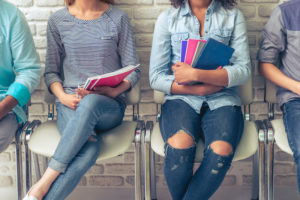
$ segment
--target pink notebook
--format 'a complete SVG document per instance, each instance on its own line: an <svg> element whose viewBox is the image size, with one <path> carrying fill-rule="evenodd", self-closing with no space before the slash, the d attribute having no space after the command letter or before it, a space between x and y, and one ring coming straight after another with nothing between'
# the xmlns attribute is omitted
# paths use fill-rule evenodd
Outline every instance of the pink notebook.
<svg viewBox="0 0 300 200"><path fill-rule="evenodd" d="M199 40L195 39L188 39L187 49L186 52L185 59L185 63L189 64L190 66L194 57L195 51L196 51Z"/></svg>
<svg viewBox="0 0 300 200"><path fill-rule="evenodd" d="M93 90L95 87L100 86L106 86L115 87L119 85L126 77L138 67L139 67L139 64L135 66L131 66L131 65L120 69L113 72L101 75L88 78L84 86L85 89L88 90Z"/></svg>

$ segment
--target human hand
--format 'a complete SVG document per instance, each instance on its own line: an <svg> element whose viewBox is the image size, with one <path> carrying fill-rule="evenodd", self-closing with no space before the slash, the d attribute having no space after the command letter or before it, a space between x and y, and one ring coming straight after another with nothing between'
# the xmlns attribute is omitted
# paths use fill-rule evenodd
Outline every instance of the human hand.
<svg viewBox="0 0 300 200"><path fill-rule="evenodd" d="M196 69L189 65L185 63L181 62L176 62L172 67L173 72L174 70L175 81L179 83L185 83L199 81L197 80L196 71L198 69Z"/></svg>
<svg viewBox="0 0 300 200"><path fill-rule="evenodd" d="M83 97L76 95L78 94L67 94L65 93L59 97L58 98L61 103L70 108L74 110L76 110L77 106L81 100L82 98Z"/></svg>
<svg viewBox="0 0 300 200"><path fill-rule="evenodd" d="M97 94L104 95L112 98L116 98L119 94L119 92L116 86L116 88L115 88L107 86L102 86L100 87L95 87L93 92Z"/></svg>

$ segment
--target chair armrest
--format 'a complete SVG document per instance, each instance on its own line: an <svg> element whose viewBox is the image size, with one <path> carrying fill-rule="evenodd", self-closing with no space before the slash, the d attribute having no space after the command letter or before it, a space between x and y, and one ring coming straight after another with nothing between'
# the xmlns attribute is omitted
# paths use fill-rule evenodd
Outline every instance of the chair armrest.
<svg viewBox="0 0 300 200"><path fill-rule="evenodd" d="M147 121L146 124L146 128L145 139L145 143L150 143L151 139L151 135L153 128L154 124L153 121Z"/></svg>
<svg viewBox="0 0 300 200"><path fill-rule="evenodd" d="M269 142L273 142L275 140L274 135L274 131L273 127L271 123L268 119L265 119L263 122L267 130L267 141Z"/></svg>
<svg viewBox="0 0 300 200"><path fill-rule="evenodd" d="M140 143L141 141L141 135L144 130L145 124L143 120L138 120L136 129L135 134L134 142L136 143Z"/></svg>
<svg viewBox="0 0 300 200"><path fill-rule="evenodd" d="M158 104L163 104L165 95L165 93L155 90L154 89L153 99L154 97L154 102Z"/></svg>
<svg viewBox="0 0 300 200"><path fill-rule="evenodd" d="M265 142L266 140L266 129L264 124L263 121L259 120L256 120L255 123L258 133L258 138L259 142Z"/></svg>
<svg viewBox="0 0 300 200"><path fill-rule="evenodd" d="M136 85L127 92L125 93L126 99L126 103L130 105L138 104L140 100L141 96L140 92L141 88L140 80Z"/></svg>
<svg viewBox="0 0 300 200"><path fill-rule="evenodd" d="M29 123L25 131L25 140L23 140L27 143L29 141L32 134L35 128L39 126L41 123L41 121L39 120L34 120L30 123Z"/></svg>

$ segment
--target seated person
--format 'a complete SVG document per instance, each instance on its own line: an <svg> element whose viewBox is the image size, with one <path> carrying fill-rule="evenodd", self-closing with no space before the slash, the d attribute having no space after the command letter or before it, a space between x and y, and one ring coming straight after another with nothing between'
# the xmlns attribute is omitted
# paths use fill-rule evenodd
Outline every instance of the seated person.
<svg viewBox="0 0 300 200"><path fill-rule="evenodd" d="M239 97L237 86L245 84L250 76L250 63L246 25L243 15L235 6L236 2L232 0L170 0L174 7L163 12L157 20L154 33L150 64L150 82L153 89L161 91L166 94L159 121L161 133L165 143L164 175L173 200L206 200L211 197L221 184L231 164L236 148L239 143L243 130L244 122L241 110L241 101ZM234 53L231 59L231 64L215 70L203 70L194 68L185 63L179 62L180 57L181 41L189 39L201 39L206 40L211 37L235 49ZM205 144L203 161L197 171L193 174L194 159L200 132L202 132ZM177 84L189 82L200 82L203 84ZM170 66L172 66L173 73L170 73Z"/></svg>
<svg viewBox="0 0 300 200"><path fill-rule="evenodd" d="M298 192L300 192L300 122L299 124L300 116L300 65L299 67L300 59L300 23L299 16L300 4L298 0L292 0L282 4L275 8L269 20L262 31L263 35L263 39L258 54L259 68L261 73L272 82L277 85L277 100L283 112L283 120L289 144L292 151L297 168ZM279 64L278 67L275 65Z"/></svg>
<svg viewBox="0 0 300 200"><path fill-rule="evenodd" d="M23 14L13 5L4 0L0 0L0 153L7 147L14 137L19 125L27 120L26 109L26 104L30 99L31 94L39 83L40 79L41 68L29 27Z"/></svg>
<svg viewBox="0 0 300 200"><path fill-rule="evenodd" d="M91 91L76 88L84 83L88 77L109 73L126 66L137 64L136 54L133 33L128 16L123 11L112 5L113 0L65 0L68 6L55 12L49 19L47 33L48 42L45 76L46 85L57 98L56 108L57 112L57 125L61 135L61 139L50 161L47 169L42 177L32 188L23 200L63 200L70 194L90 167L94 165L101 150L98 136L95 132L111 129L121 124L126 107L125 97L124 93L135 85L139 79L140 73L139 68L127 76L124 81L115 87L103 86ZM64 79L62 79L61 71L64 75Z"/></svg>

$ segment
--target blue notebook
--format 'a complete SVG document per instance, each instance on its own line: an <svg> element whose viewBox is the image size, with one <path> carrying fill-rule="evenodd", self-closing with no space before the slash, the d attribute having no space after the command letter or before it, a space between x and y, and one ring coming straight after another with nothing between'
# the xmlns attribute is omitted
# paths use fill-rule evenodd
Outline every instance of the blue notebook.
<svg viewBox="0 0 300 200"><path fill-rule="evenodd" d="M229 61L233 54L234 50L234 49L220 42L219 42L212 38L209 38L202 49L202 50L199 55L197 60L193 66L194 67L199 69L212 70L216 69L220 66L224 66L230 63L229 62Z"/></svg>
<svg viewBox="0 0 300 200"><path fill-rule="evenodd" d="M188 41L186 40L182 40L181 45L181 62L184 62L185 60L186 53Z"/></svg>

